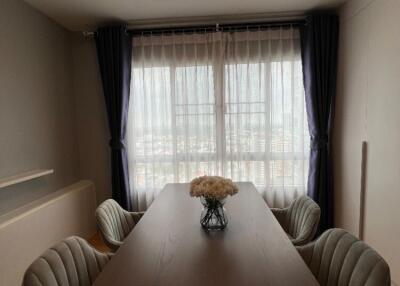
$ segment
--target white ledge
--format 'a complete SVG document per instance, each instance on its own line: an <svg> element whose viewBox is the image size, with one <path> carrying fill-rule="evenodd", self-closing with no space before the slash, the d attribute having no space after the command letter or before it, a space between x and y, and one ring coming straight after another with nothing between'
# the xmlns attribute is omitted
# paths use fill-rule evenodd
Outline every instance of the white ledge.
<svg viewBox="0 0 400 286"><path fill-rule="evenodd" d="M8 187L9 186L27 181L44 176L48 175L53 173L55 171L52 169L42 169L38 170L34 170L15 175L3 178L0 179L0 188Z"/></svg>

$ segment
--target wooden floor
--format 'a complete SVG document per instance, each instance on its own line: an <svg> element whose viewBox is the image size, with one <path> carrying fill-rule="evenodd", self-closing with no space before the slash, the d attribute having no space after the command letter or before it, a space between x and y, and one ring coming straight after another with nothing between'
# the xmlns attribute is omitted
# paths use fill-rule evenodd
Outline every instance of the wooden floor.
<svg viewBox="0 0 400 286"><path fill-rule="evenodd" d="M100 234L101 233L97 233L91 238L90 238L88 242L99 251L104 253L111 252L111 249L104 243L102 238Z"/></svg>

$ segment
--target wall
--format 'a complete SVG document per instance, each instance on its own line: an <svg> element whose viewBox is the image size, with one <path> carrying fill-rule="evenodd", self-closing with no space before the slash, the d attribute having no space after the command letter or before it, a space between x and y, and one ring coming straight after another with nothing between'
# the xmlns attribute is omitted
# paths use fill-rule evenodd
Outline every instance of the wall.
<svg viewBox="0 0 400 286"><path fill-rule="evenodd" d="M334 132L335 198L335 225L349 230L358 236L361 174L361 141L367 141L366 191L364 240L379 252L390 264L393 279L398 285L400 281L400 249L399 245L400 233L400 162L399 158L400 134L399 128L400 116L400 59L399 55L400 47L400 0L351 0L341 10L341 34L340 38L338 92L337 96Z"/></svg>
<svg viewBox="0 0 400 286"><path fill-rule="evenodd" d="M8 211L74 182L78 180L78 161L77 142L75 134L75 126L74 99L72 87L72 75L70 33L33 9L22 1L18 0L0 0L0 164L0 177L17 174L28 170L44 168L54 168L55 174L43 178L0 190L0 215Z"/></svg>
<svg viewBox="0 0 400 286"><path fill-rule="evenodd" d="M101 81L94 40L91 38L84 38L81 33L74 33L72 38L73 54L73 85L76 104L77 136L79 139L79 177L92 180L95 184L96 188L98 204L111 197L111 184L110 153L108 143L110 137L108 127L106 109L102 89Z"/></svg>

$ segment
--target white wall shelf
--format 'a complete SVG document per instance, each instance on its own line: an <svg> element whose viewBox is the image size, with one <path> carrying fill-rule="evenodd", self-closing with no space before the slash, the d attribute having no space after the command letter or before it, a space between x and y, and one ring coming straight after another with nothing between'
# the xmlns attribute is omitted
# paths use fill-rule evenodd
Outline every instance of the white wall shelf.
<svg viewBox="0 0 400 286"><path fill-rule="evenodd" d="M34 170L15 175L10 176L2 178L0 178L0 188L4 188L12 185L20 183L51 174L55 171L52 169L40 169L38 170Z"/></svg>

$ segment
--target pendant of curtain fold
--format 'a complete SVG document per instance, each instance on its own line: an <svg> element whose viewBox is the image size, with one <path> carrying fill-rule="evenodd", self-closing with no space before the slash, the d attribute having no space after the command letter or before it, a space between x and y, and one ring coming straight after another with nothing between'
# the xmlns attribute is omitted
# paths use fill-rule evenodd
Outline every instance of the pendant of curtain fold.
<svg viewBox="0 0 400 286"><path fill-rule="evenodd" d="M336 90L337 56L339 25L339 21L337 15L327 14L315 14L307 17L305 27L301 29L302 58L307 111L309 128L311 140L309 174L307 187L309 196L318 203L321 209L320 233L329 228L333 227L333 182L331 148L331 135L334 106L334 101Z"/></svg>
<svg viewBox="0 0 400 286"><path fill-rule="evenodd" d="M131 37L127 34L124 26L112 26L98 29L95 37L98 59L107 111L109 127L111 138L109 142L111 150L112 191L113 198L124 208L128 210L132 209L131 195L129 184L128 159L125 146L125 136L129 104L131 73Z"/></svg>

